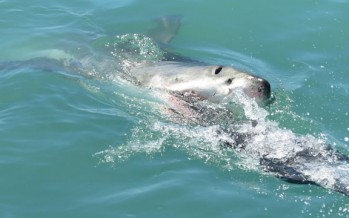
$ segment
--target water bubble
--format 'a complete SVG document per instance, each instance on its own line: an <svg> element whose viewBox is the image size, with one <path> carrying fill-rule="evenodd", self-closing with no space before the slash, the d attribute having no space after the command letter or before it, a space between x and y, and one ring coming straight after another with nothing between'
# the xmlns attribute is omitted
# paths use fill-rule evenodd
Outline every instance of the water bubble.
<svg viewBox="0 0 349 218"><path fill-rule="evenodd" d="M345 137L344 140L344 141L348 142L349 141L349 137Z"/></svg>

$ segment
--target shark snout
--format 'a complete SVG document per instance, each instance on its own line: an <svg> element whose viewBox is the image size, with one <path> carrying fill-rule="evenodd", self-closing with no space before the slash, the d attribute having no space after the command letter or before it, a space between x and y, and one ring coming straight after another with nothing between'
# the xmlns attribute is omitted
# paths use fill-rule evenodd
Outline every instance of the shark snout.
<svg viewBox="0 0 349 218"><path fill-rule="evenodd" d="M246 95L254 99L258 102L264 102L270 99L271 93L271 87L270 83L266 80L261 78L254 78L250 81L249 85L245 86L243 89Z"/></svg>

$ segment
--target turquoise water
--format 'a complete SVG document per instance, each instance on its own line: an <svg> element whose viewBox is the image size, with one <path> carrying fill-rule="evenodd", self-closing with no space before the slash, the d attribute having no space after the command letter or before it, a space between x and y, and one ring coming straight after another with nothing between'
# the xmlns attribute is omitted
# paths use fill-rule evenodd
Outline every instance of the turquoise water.
<svg viewBox="0 0 349 218"><path fill-rule="evenodd" d="M153 92L123 82L117 75L125 65L113 63L115 56L121 55L124 61L132 61L144 56L122 56L122 50L115 49L112 56L106 43L118 43L116 36L129 36L134 33L143 34L155 26L157 17L174 14L182 16L182 27L168 48L171 52L204 62L230 65L262 76L270 81L276 101L267 110L269 120L276 123L283 136L287 138L290 134L287 129L300 136L310 135L319 140L325 140L343 152L348 154L349 120L349 69L347 60L349 56L349 29L347 23L349 16L349 2L345 0L299 1L270 1L266 4L262 2L236 1L150 1L41 1L0 0L0 61L5 64L0 68L0 164L0 217L296 217L349 217L349 197L318 186L290 184L253 168L233 152L217 148L209 128L198 128L167 122L160 110L162 103ZM7 61L22 61L45 56L58 58L67 54L86 63L82 73L77 70L66 71L54 64L38 64L33 67L27 61L17 67ZM153 42L134 40L139 49L153 49ZM263 109L258 109L255 116L263 116ZM156 59L161 53L156 52L149 58ZM272 146L278 138L267 140Z"/></svg>

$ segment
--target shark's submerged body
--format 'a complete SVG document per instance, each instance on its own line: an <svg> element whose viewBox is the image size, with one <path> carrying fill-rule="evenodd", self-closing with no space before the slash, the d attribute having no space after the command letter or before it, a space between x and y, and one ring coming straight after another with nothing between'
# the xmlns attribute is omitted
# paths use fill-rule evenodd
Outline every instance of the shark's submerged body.
<svg viewBox="0 0 349 218"><path fill-rule="evenodd" d="M262 78L233 68L229 66L215 65L208 65L196 62L191 62L190 59L164 58L164 61L142 61L127 68L124 73L127 79L139 86L157 89L165 93L163 97L168 104L170 113L176 115L175 121L192 125L192 124L206 126L234 116L234 112L224 108L220 109L208 107L199 102L208 102L215 104L232 101L236 93L242 94L260 105L266 105L271 99L271 87L268 81ZM316 148L309 146L302 146L302 140L295 139L292 143L301 145L285 156L281 157L274 155L269 155L279 148L260 151L251 148L252 140L256 134L253 130L258 130L258 121L252 120L249 128L254 128L249 132L240 132L223 127L217 132L228 136L227 140L221 140L224 147L233 148L240 152L250 153L259 163L260 169L274 174L290 182L301 183L312 183L327 187L342 193L349 195L349 184L341 178L333 177L331 181L319 180L311 174L309 169L315 165L333 170L338 166L347 166L349 162L348 157L336 151L330 146L325 145L320 148ZM90 59L78 60L67 58L40 58L27 61L0 63L2 69L26 66L26 67L51 68L55 66L64 66L58 69L81 72L85 71ZM161 44L169 43L178 29L179 23L178 19L162 19L157 28L152 31L153 38ZM113 64L107 64L104 70L113 66ZM83 75L90 75L88 72Z"/></svg>

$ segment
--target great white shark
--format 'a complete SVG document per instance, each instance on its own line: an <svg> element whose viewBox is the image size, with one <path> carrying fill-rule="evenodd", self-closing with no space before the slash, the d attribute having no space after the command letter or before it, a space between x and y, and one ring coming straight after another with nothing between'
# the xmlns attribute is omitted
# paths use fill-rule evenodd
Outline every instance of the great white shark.
<svg viewBox="0 0 349 218"><path fill-rule="evenodd" d="M190 120L186 123L202 125L208 125L219 117L227 119L223 116L232 115L228 109L220 110L216 108L205 107L195 102L209 102L215 104L219 104L225 101L229 101L233 97L235 92L243 93L248 98L262 106L268 104L271 99L271 85L266 79L234 68L229 66L219 65L211 65L176 56L175 54L170 57L158 62L143 62L133 65L125 72L126 78L135 84L144 87L157 89L165 93L163 96L170 107L168 111L180 115L179 122ZM273 173L277 176L287 181L297 183L313 183L321 186L325 186L305 173L304 163L312 161L327 165L330 165L329 159L345 164L349 163L349 158L328 146L326 149L326 155L316 154L312 153L311 149L304 149L285 159L270 158L266 155L258 156L260 165L262 170ZM7 69L25 66L49 69L59 65L63 66L62 69L70 71L84 71L79 69L84 65L83 61L74 60L72 65L71 58L61 58L38 58L26 61L16 61L0 63L0 68ZM177 32L180 25L180 19L177 17L167 17L159 20L158 26L148 33L151 37L163 47L169 43ZM233 148L239 151L244 150L249 146L248 140L254 134L246 133L240 133L222 128L219 132L229 135L229 140L222 140L223 147ZM331 188L339 192L349 195L349 184L336 180ZM258 121L251 121L252 126L258 125Z"/></svg>

